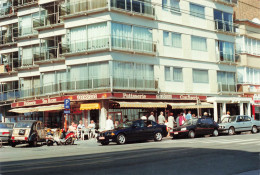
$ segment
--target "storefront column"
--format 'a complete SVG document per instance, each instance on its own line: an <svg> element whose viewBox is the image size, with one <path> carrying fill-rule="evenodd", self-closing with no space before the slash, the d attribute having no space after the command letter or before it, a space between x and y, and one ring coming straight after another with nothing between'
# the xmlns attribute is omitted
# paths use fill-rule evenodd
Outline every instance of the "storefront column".
<svg viewBox="0 0 260 175"><path fill-rule="evenodd" d="M240 115L244 115L243 102L240 102Z"/></svg>
<svg viewBox="0 0 260 175"><path fill-rule="evenodd" d="M222 103L222 114L225 113L226 113L226 103Z"/></svg>
<svg viewBox="0 0 260 175"><path fill-rule="evenodd" d="M107 117L107 116L109 109L109 100L102 100L101 103L100 115L99 120L99 129L104 130L105 130L105 125Z"/></svg>
<svg viewBox="0 0 260 175"><path fill-rule="evenodd" d="M213 103L214 107L214 121L217 122L218 120L218 115L217 102L215 102Z"/></svg>
<svg viewBox="0 0 260 175"><path fill-rule="evenodd" d="M247 103L247 115L250 116L251 116L251 103L249 103L251 102Z"/></svg>

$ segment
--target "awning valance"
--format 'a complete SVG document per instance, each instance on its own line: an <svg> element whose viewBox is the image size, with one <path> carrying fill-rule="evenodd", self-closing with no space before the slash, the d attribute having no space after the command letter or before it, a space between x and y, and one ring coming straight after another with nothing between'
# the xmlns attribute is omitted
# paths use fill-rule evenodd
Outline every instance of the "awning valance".
<svg viewBox="0 0 260 175"><path fill-rule="evenodd" d="M98 103L90 103L86 104L81 104L80 106L80 110L87 110L100 109L100 104Z"/></svg>
<svg viewBox="0 0 260 175"><path fill-rule="evenodd" d="M63 110L64 108L64 104L60 104L58 105L53 105L45 106L41 106L30 108L17 108L9 110L9 112L22 113L35 112L39 112L59 110Z"/></svg>
<svg viewBox="0 0 260 175"><path fill-rule="evenodd" d="M116 102L119 103L121 108L165 108L167 107L167 103L153 102Z"/></svg>
<svg viewBox="0 0 260 175"><path fill-rule="evenodd" d="M190 109L205 108L214 108L213 104L208 103L204 102L202 103L197 105L196 103L167 103L172 106L172 109Z"/></svg>

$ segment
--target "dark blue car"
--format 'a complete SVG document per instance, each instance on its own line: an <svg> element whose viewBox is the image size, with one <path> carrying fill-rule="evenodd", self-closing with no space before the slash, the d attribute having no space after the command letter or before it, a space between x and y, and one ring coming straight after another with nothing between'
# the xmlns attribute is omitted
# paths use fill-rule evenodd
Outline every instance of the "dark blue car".
<svg viewBox="0 0 260 175"><path fill-rule="evenodd" d="M126 142L133 141L148 140L153 139L156 141L161 141L163 137L167 136L167 132L166 127L165 125L160 125L152 121L148 120L134 120L136 121L131 121L125 122L119 125L117 129L106 131L100 132L98 137L97 138L98 142L102 144L103 145L107 145L111 142L115 142L118 144L125 144Z"/></svg>

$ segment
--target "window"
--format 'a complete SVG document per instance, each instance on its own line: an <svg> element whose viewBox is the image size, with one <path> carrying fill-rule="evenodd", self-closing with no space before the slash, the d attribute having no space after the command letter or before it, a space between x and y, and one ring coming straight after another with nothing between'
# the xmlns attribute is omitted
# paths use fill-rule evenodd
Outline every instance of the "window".
<svg viewBox="0 0 260 175"><path fill-rule="evenodd" d="M229 42L220 41L219 40L217 46L219 47L217 48L219 52L220 57L220 61L224 61L235 62L234 57L234 44Z"/></svg>
<svg viewBox="0 0 260 175"><path fill-rule="evenodd" d="M171 67L167 67L166 65L165 70L165 81L172 81L181 82L183 81L182 68Z"/></svg>
<svg viewBox="0 0 260 175"><path fill-rule="evenodd" d="M192 50L203 51L207 51L207 42L206 38L194 36L191 36L191 46Z"/></svg>
<svg viewBox="0 0 260 175"><path fill-rule="evenodd" d="M214 9L214 17L216 28L216 29L220 30L229 31L233 31L233 15L229 13L224 12Z"/></svg>
<svg viewBox="0 0 260 175"><path fill-rule="evenodd" d="M200 70L194 69L193 72L193 82L196 83L208 83L209 79L208 81L208 70Z"/></svg>
<svg viewBox="0 0 260 175"><path fill-rule="evenodd" d="M180 13L180 11L179 0L162 0L162 6L163 10L167 11L171 11L173 13Z"/></svg>
<svg viewBox="0 0 260 175"><path fill-rule="evenodd" d="M249 38L242 36L244 37L237 37L236 40L237 52L240 53L246 53L259 56L260 54L260 40L252 39L253 38Z"/></svg>
<svg viewBox="0 0 260 175"><path fill-rule="evenodd" d="M244 121L251 121L250 117L246 116L244 116Z"/></svg>
<svg viewBox="0 0 260 175"><path fill-rule="evenodd" d="M87 42L87 37L86 26L84 26L82 27L72 28L70 31L70 40L71 48L70 46L71 52L78 52L86 50L87 45L86 40Z"/></svg>
<svg viewBox="0 0 260 175"><path fill-rule="evenodd" d="M201 18L205 19L205 10L203 6L198 5L190 3L190 15Z"/></svg>
<svg viewBox="0 0 260 175"><path fill-rule="evenodd" d="M228 84L235 85L235 73L231 72L226 72L218 71L217 74L218 83L225 84L225 85Z"/></svg>
<svg viewBox="0 0 260 175"><path fill-rule="evenodd" d="M177 33L175 33L164 31L163 34L164 46L168 46L172 47L181 48L182 46L181 34Z"/></svg>

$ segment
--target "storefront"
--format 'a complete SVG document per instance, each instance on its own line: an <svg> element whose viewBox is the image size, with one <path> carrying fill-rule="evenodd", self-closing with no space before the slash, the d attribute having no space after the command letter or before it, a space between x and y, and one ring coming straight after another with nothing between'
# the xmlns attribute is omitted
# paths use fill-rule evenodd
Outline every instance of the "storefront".
<svg viewBox="0 0 260 175"><path fill-rule="evenodd" d="M214 109L214 119L216 122L219 121L222 115L226 114L227 110L228 111L232 114L229 115L247 115L251 116L251 106L252 98L242 97L208 97L207 100L209 103L213 103Z"/></svg>
<svg viewBox="0 0 260 175"><path fill-rule="evenodd" d="M153 111L156 118L162 110L167 118L171 111L176 116L184 110L192 110L196 115L200 115L205 111L212 113L213 104L207 103L207 96L185 95L180 95L170 94L164 95L129 93L92 93L90 94L67 95L58 97L54 97L46 99L41 99L19 102L12 103L12 108L11 112L21 113L36 112L43 112L43 121L46 127L55 127L62 128L70 125L73 120L77 125L81 119L87 127L92 119L96 123L97 129L105 128L105 122L108 115L112 115L114 123L118 123L122 122L125 116L130 120L138 119L144 115L148 115ZM70 113L64 117L64 99L70 99ZM67 122L65 126L65 121Z"/></svg>
<svg viewBox="0 0 260 175"><path fill-rule="evenodd" d="M259 95L254 95L253 98L254 104L253 102L252 109L252 113L255 119L256 120L260 120L260 95L258 94Z"/></svg>

